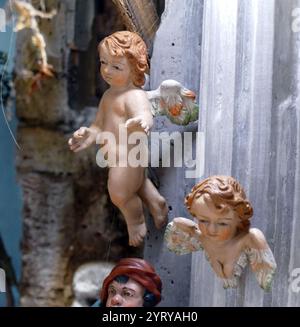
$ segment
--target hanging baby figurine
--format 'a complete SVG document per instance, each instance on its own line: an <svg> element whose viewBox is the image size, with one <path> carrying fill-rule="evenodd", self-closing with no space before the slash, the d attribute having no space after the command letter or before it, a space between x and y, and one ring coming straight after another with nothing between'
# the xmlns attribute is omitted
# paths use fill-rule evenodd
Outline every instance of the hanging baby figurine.
<svg viewBox="0 0 300 327"><path fill-rule="evenodd" d="M134 146L128 141L134 133L138 133L141 137L146 137L153 124L153 119L150 102L145 91L141 88L145 81L145 74L148 70L147 49L145 43L138 34L127 31L120 31L109 36L100 42L98 49L101 66L101 74L103 78L110 86L101 99L95 121L90 127L82 127L74 133L69 142L70 149L76 152L80 151L95 143L102 144L101 149L106 157L115 159L109 161L108 191L112 202L119 208L125 219L129 236L129 245L138 246L142 243L146 233L145 217L143 211L143 203L147 206L154 220L155 226L160 230L167 222L168 207L165 200L159 193L151 181L146 176L146 166L131 165L128 159L128 154Z"/></svg>
<svg viewBox="0 0 300 327"><path fill-rule="evenodd" d="M237 287L238 283L238 279L248 262L256 276L259 285L265 290L269 290L271 285L276 266L273 254L262 232L256 228L250 228L250 219L253 213L252 207L239 183L234 178L227 176L213 176L206 179L194 187L186 198L185 203L189 211L196 219L197 223L185 218L175 218L172 222L168 224L165 235L166 244L169 249L177 254L187 254L201 249L205 251L206 256L217 276L223 280L224 288L233 287Z"/></svg>

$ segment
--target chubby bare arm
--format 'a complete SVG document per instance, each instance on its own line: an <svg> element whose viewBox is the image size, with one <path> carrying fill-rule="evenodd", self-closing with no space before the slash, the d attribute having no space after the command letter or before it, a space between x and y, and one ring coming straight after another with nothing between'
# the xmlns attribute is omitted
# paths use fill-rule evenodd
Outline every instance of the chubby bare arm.
<svg viewBox="0 0 300 327"><path fill-rule="evenodd" d="M102 131L103 125L103 99L105 98L106 92L105 92L99 104L97 113L94 121L91 125L90 128L91 128L98 133L100 133Z"/></svg>
<svg viewBox="0 0 300 327"><path fill-rule="evenodd" d="M68 143L71 150L75 152L78 152L84 149L85 149L91 145L96 142L97 138L101 131L102 124L103 118L103 114L101 108L101 101L98 109L95 120L91 125L90 127L81 127L76 131L74 132L72 137L69 139Z"/></svg>
<svg viewBox="0 0 300 327"><path fill-rule="evenodd" d="M274 274L277 266L275 260L274 256L266 240L264 234L260 230L255 228L251 228L249 232L248 247L248 256L250 263L252 269L256 276L257 280L259 284L264 290L268 291L270 290Z"/></svg>
<svg viewBox="0 0 300 327"><path fill-rule="evenodd" d="M262 231L257 228L250 228L248 237L247 242L248 247L253 248L259 250L263 250L269 248L268 244Z"/></svg>
<svg viewBox="0 0 300 327"><path fill-rule="evenodd" d="M274 268L274 263L275 261L273 255L264 235L259 229L255 228L251 228L249 231L248 247L253 250L251 251L257 255L253 255L252 260L250 260L253 271L258 271L262 269L270 268Z"/></svg>
<svg viewBox="0 0 300 327"><path fill-rule="evenodd" d="M150 103L147 96L146 92L140 89L131 90L126 97L125 106L128 119L126 122L125 126L130 129L137 129L142 128L147 134L153 125L153 117L151 111Z"/></svg>

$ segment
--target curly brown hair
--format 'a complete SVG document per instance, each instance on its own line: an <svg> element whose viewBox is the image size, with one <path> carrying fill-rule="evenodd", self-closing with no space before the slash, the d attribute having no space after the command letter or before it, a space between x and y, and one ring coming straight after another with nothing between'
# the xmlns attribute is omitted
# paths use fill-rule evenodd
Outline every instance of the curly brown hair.
<svg viewBox="0 0 300 327"><path fill-rule="evenodd" d="M190 213L194 216L196 216L194 212L192 212L191 207L194 200L200 198L202 195L207 194L217 209L224 210L222 209L231 208L235 212L236 212L241 221L238 227L241 231L248 231L250 227L250 219L253 214L253 209L250 203L246 197L244 190L241 186L233 177L229 176L211 176L193 187L190 193L186 196L185 200L185 204Z"/></svg>
<svg viewBox="0 0 300 327"><path fill-rule="evenodd" d="M105 38L99 43L98 48L99 53L102 46L105 46L112 56L125 56L127 59L131 68L131 71L133 75L133 84L138 87L143 86L145 82L145 78L144 74L149 72L147 49L145 42L142 39L137 33L126 31L119 31L112 34Z"/></svg>

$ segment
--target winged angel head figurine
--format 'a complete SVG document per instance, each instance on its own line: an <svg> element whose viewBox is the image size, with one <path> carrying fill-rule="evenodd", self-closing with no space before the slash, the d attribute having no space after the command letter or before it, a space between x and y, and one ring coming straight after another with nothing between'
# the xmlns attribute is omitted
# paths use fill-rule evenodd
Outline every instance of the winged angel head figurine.
<svg viewBox="0 0 300 327"><path fill-rule="evenodd" d="M276 266L274 257L262 232L258 229L254 228L250 228L250 218L252 217L253 211L251 204L247 199L244 191L240 184L233 178L229 176L213 176L206 179L194 187L186 198L185 203L189 211L195 218L197 223L185 218L179 217L174 219L167 227L165 237L166 242L169 249L179 255L193 252L201 249L205 251L206 256L217 276L222 279L224 288L233 287L237 287L238 283L238 279L248 262L256 276L259 284L264 290L269 290L271 285Z"/></svg>

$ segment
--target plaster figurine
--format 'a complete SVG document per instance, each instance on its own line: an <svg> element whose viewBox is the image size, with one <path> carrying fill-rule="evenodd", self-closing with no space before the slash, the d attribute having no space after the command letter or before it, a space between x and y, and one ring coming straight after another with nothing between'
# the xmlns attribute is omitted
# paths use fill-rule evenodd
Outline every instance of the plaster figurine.
<svg viewBox="0 0 300 327"><path fill-rule="evenodd" d="M95 303L92 307L155 307L161 300L161 293L162 285L160 277L156 273L153 267L149 263L142 259L136 258L125 258L120 260L105 279L100 292L100 300Z"/></svg>
<svg viewBox="0 0 300 327"><path fill-rule="evenodd" d="M194 92L187 89L183 86L177 81L173 80L164 80L161 84L156 90L146 92L151 103L152 112L153 116L164 115L173 123L177 125L186 125L193 121L197 121L198 119L199 108L195 101L196 96Z"/></svg>
<svg viewBox="0 0 300 327"><path fill-rule="evenodd" d="M46 19L51 19L55 16L57 12L56 10L52 10L50 13L46 13L41 11L34 8L33 5L27 2L19 0L14 0L12 4L18 15L16 25L14 29L15 31L19 31L25 28L30 28L30 29L38 31L39 30L38 25L36 19L36 17L38 17Z"/></svg>
<svg viewBox="0 0 300 327"><path fill-rule="evenodd" d="M145 219L143 211L143 203L147 206L154 220L155 226L159 229L163 227L167 221L168 208L165 200L159 193L151 181L145 174L145 167L133 167L128 164L119 166L120 159L118 155L121 151L125 152L125 159L133 146L129 144L125 147L118 142L119 135L125 128L129 138L132 132L139 132L147 135L153 124L153 119L149 102L146 92L140 87L144 84L145 78L144 73L148 72L147 51L146 46L142 39L136 33L125 31L113 33L101 41L98 47L101 66L101 74L103 78L110 86L101 99L95 121L90 127L82 127L74 133L69 142L70 149L76 152L80 151L95 143L97 138L104 132L111 132L116 138L116 147L110 146L110 152L114 154L117 159L117 165L109 166L108 189L111 200L121 211L125 219L129 236L129 246L139 246L143 241L146 231Z"/></svg>
<svg viewBox="0 0 300 327"><path fill-rule="evenodd" d="M45 19L51 19L58 13L55 9L48 13L43 12L34 8L32 4L19 0L14 0L12 4L14 9L17 14L17 21L15 26L14 31L18 32L19 31L27 28L31 29L32 33L31 40L31 45L35 50L37 61L38 72L33 76L30 93L32 93L36 88L40 87L40 83L43 78L48 77L54 77L54 73L53 66L49 64L46 51L46 43L43 35L40 31L37 21L37 17Z"/></svg>
<svg viewBox="0 0 300 327"><path fill-rule="evenodd" d="M222 279L224 288L233 287L237 287L238 283L238 279L244 269L249 262L260 286L265 290L270 290L273 277L276 267L275 259L262 232L256 228L250 228L250 219L253 214L252 206L248 200L242 187L233 177L225 176L211 176L195 186L185 200L186 207L195 218L197 223L185 218L179 217L174 219L167 227L165 235L166 244L169 249L179 255L194 252L192 251L204 250L207 258L217 276Z"/></svg>

